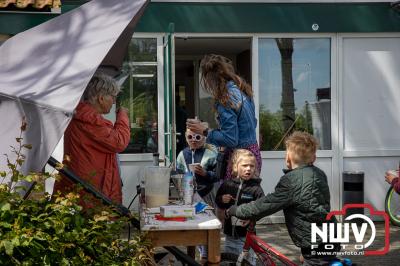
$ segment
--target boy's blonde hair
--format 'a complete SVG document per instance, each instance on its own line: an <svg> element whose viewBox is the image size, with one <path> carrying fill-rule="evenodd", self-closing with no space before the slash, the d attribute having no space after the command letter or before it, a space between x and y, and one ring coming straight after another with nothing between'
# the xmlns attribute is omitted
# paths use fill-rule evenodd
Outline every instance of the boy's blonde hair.
<svg viewBox="0 0 400 266"><path fill-rule="evenodd" d="M286 150L292 152L291 157L294 163L299 164L309 164L314 162L315 158L316 151L318 147L318 142L315 137L306 132L295 131L285 140Z"/></svg>
<svg viewBox="0 0 400 266"><path fill-rule="evenodd" d="M241 159L242 161L243 157L252 158L255 164L255 168L257 169L257 162L256 158L252 152L246 149L235 149L233 153L231 158L232 166L232 176L236 176L238 175L238 171L237 166ZM257 173L256 174L257 176Z"/></svg>

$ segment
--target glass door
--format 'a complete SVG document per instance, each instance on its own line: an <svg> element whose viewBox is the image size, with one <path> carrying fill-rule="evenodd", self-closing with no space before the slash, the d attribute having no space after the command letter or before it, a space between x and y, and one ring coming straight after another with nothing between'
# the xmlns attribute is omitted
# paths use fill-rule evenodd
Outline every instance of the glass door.
<svg viewBox="0 0 400 266"><path fill-rule="evenodd" d="M123 153L130 154L134 154L153 153L158 152L158 114L159 110L157 101L158 94L157 45L157 39L153 37L141 38L143 37L133 37L129 44L128 52L124 60L122 73L118 80L121 87L121 92L118 96L117 101L117 106L126 107L129 111L129 116L131 132L130 142Z"/></svg>
<svg viewBox="0 0 400 266"><path fill-rule="evenodd" d="M175 75L174 71L175 67L175 63L174 32L174 24L170 22L169 26L168 31L165 35L163 40L164 70L164 143L165 147L164 154L166 160L166 164L171 165L174 169L176 164L176 125L175 102Z"/></svg>

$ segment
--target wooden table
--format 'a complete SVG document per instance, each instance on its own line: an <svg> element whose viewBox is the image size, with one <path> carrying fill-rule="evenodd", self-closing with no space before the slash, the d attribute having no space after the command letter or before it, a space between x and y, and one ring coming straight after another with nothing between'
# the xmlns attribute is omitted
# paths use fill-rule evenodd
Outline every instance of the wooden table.
<svg viewBox="0 0 400 266"><path fill-rule="evenodd" d="M163 246L188 246L188 254L194 257L194 246L201 245L208 245L208 265L219 265L220 259L220 230L222 226L220 222L210 209L204 213L196 214L195 217L184 222L170 221L160 221L155 219L154 217L157 212L159 213L159 208L150 208L152 209L141 208L140 215L141 231L147 231L148 235L154 247Z"/></svg>

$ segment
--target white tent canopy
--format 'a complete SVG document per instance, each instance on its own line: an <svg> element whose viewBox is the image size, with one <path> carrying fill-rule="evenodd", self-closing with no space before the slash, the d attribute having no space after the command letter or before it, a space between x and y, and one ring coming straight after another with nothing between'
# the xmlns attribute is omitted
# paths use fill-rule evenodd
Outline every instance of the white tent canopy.
<svg viewBox="0 0 400 266"><path fill-rule="evenodd" d="M41 170L47 161L64 132L88 82L111 49L120 49L115 43L127 28L133 28L132 22L137 22L147 0L93 0L71 11L17 35L6 41L0 48L0 137L0 154L8 154L11 159L15 157L11 150L10 146L17 146L16 139L19 135L22 118L25 117L28 124L27 130L23 135L24 143L30 144L34 147L28 152L24 152L27 157L23 168L24 172ZM0 156L0 171L7 170L6 156ZM123 38L126 42L129 38Z"/></svg>

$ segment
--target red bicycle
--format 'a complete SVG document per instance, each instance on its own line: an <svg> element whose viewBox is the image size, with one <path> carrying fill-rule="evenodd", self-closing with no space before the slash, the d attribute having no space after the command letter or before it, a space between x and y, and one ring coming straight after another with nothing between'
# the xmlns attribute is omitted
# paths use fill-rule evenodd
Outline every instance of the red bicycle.
<svg viewBox="0 0 400 266"><path fill-rule="evenodd" d="M256 255L256 265L274 266L279 265L293 266L297 266L297 264L293 262L288 258L271 246L256 236L254 228L256 223L251 222L246 235L246 239L244 244L242 253L238 255L230 253L221 253L221 261L220 265L253 265L248 261L251 261L249 256L251 256L249 251L252 249Z"/></svg>

